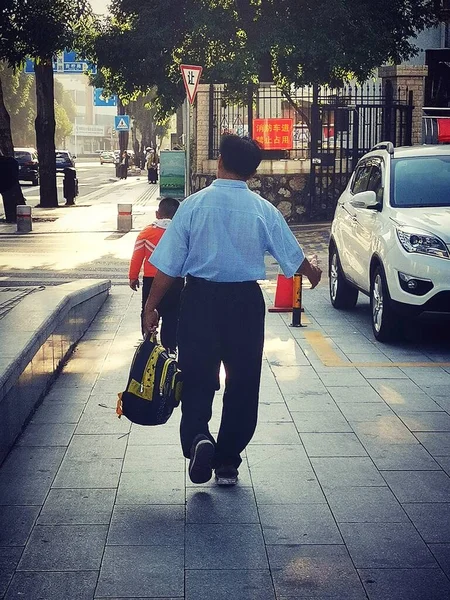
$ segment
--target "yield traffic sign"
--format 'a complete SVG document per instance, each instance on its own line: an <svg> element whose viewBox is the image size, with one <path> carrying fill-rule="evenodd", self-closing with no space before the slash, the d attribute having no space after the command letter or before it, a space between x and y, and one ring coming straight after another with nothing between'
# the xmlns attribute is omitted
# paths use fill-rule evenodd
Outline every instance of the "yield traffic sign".
<svg viewBox="0 0 450 600"><path fill-rule="evenodd" d="M187 95L190 104L193 104L196 95L200 77L202 70L202 66L184 65L180 66Z"/></svg>
<svg viewBox="0 0 450 600"><path fill-rule="evenodd" d="M130 119L129 115L116 115L114 118L114 129L118 131L129 131L130 129Z"/></svg>

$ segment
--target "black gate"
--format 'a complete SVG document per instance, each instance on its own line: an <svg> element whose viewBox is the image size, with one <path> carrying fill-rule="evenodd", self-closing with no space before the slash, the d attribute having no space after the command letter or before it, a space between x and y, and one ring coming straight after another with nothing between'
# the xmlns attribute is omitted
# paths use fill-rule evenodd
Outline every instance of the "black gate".
<svg viewBox="0 0 450 600"><path fill-rule="evenodd" d="M338 197L346 187L349 178L359 159L376 144L382 141L391 141L395 146L412 145L412 120L413 102L412 91L397 89L395 96L392 86L387 85L384 90L373 86L361 88L350 87L337 91L313 87L313 99L311 107L311 182L309 211L311 220L328 220L332 218Z"/></svg>
<svg viewBox="0 0 450 600"><path fill-rule="evenodd" d="M320 86L308 86L296 90L282 91L273 85L262 85L257 88L250 88L247 98L235 101L228 96L223 85L210 85L209 96L209 159L217 159L221 136L226 133L232 133L257 137L257 132L253 132L254 119L288 118L293 124L292 147L284 150L264 150L264 158L271 160L290 160L299 161L299 172L305 173L304 164L310 165L306 204L307 221L327 221L332 218L337 201L360 157L381 141L391 141L395 146L411 144L413 100L412 93L407 88L395 90L388 83L383 89L381 85L369 83L362 86L347 86L336 89Z"/></svg>

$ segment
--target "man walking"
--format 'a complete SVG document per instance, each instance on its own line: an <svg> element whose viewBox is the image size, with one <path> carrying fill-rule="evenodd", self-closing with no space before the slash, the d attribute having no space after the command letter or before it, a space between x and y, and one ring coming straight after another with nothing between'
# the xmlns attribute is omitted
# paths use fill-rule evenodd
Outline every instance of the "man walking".
<svg viewBox="0 0 450 600"><path fill-rule="evenodd" d="M249 189L246 182L255 172L261 161L261 149L252 139L229 135L222 139L216 179L210 186L192 195L183 202L151 258L152 264L158 269L144 310L144 331L155 329L158 322L157 305L177 277L186 276L186 284L182 297L178 331L179 366L183 374L182 415L180 434L184 456L190 460L189 475L193 483L204 483L210 480L214 468L218 485L234 485L237 481L242 452L251 439L256 427L264 335L265 304L257 280L265 278L264 256L267 251L277 260L286 276L291 277L297 271L306 275L314 288L320 282L321 270L308 261L281 214L274 206ZM219 389L219 370L223 362L226 376L221 423L216 442L208 429L215 391Z"/></svg>

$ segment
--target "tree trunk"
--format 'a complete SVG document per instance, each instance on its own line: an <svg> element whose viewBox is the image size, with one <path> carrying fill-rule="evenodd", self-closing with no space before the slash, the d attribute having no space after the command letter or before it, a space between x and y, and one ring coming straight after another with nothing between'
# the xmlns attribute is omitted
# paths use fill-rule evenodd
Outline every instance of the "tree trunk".
<svg viewBox="0 0 450 600"><path fill-rule="evenodd" d="M129 131L119 131L118 134L119 141L120 157L122 157L123 152L128 149L129 137ZM118 115L125 115L126 113L125 107L119 97L118 104Z"/></svg>
<svg viewBox="0 0 450 600"><path fill-rule="evenodd" d="M184 130L183 115L183 108L182 106L177 109L176 116L176 125L177 143L181 148L182 143Z"/></svg>
<svg viewBox="0 0 450 600"><path fill-rule="evenodd" d="M35 60L35 73L37 108L37 115L35 120L36 138L39 161L40 183L40 207L58 207L58 202L56 176L55 120L54 101L54 80L52 59L42 59L39 63Z"/></svg>
<svg viewBox="0 0 450 600"><path fill-rule="evenodd" d="M134 162L135 166L141 168L141 160L139 146L139 142L137 138L136 124L135 126L131 128L132 138L132 148L134 152Z"/></svg>
<svg viewBox="0 0 450 600"><path fill-rule="evenodd" d="M10 116L5 106L4 101L2 83L0 77L0 153L6 156L13 156L13 145L10 122Z"/></svg>
<svg viewBox="0 0 450 600"><path fill-rule="evenodd" d="M19 182L18 175L18 167L17 163L14 159L14 153L10 122L10 116L5 106L4 101L2 84L0 78L0 154L4 157L11 157L7 160L3 157L0 166L0 188L3 190L2 195L5 217L6 222L16 222L16 206L26 204Z"/></svg>

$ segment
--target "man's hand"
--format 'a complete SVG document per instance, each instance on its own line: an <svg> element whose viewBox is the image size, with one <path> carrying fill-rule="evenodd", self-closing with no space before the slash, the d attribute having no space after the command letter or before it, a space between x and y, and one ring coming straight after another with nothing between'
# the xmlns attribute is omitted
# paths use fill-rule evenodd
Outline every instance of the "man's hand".
<svg viewBox="0 0 450 600"><path fill-rule="evenodd" d="M322 274L322 270L318 267L317 262L317 258L314 254L310 262L306 257L300 267L298 272L306 276L310 282L312 290L319 284Z"/></svg>
<svg viewBox="0 0 450 600"><path fill-rule="evenodd" d="M309 280L311 285L311 289L314 289L319 283L321 279L322 274L322 270L317 266L315 265L311 265L311 269L310 270L306 275L307 276Z"/></svg>
<svg viewBox="0 0 450 600"><path fill-rule="evenodd" d="M130 279L129 281L129 285L132 290L136 292L139 287L139 279Z"/></svg>
<svg viewBox="0 0 450 600"><path fill-rule="evenodd" d="M159 314L156 309L150 310L145 309L143 319L143 328L144 336L150 333L154 333L157 328L159 320Z"/></svg>

